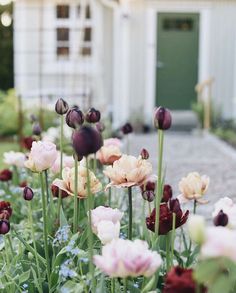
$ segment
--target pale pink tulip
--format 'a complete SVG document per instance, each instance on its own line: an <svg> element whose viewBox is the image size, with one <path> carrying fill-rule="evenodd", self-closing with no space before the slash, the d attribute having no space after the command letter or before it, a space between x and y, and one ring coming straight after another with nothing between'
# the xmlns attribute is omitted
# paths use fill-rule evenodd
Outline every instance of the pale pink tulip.
<svg viewBox="0 0 236 293"><path fill-rule="evenodd" d="M67 167L63 169L62 176L62 180L60 179L55 179L52 184L56 186L60 189L66 192L70 195L74 196L75 178L75 168L69 168ZM86 168L82 166L78 166L78 197L81 198L86 198L87 196L87 170ZM99 192L102 188L102 186L100 182L96 177L93 172L89 171L90 185L90 189L92 194Z"/></svg>
<svg viewBox="0 0 236 293"><path fill-rule="evenodd" d="M104 170L104 174L111 179L111 183L107 185L107 189L108 188L112 186L121 187L128 187L142 185L152 173L152 165L146 160L129 155L122 155L122 157L118 160L114 162L113 166L109 166Z"/></svg>
<svg viewBox="0 0 236 293"><path fill-rule="evenodd" d="M56 145L50 142L46 141L37 141L39 142L34 141L29 155L29 159L25 162L25 167L29 168L31 171L36 172L41 172L51 168L55 161L56 161L57 155Z"/></svg>
<svg viewBox="0 0 236 293"><path fill-rule="evenodd" d="M195 200L200 203L207 203L207 201L201 199L206 192L208 188L209 184L209 177L205 175L201 176L196 172L192 172L187 175L187 177L182 178L180 182L179 183L179 189L181 193L178 197L179 201L182 203L188 202L190 200Z"/></svg>
<svg viewBox="0 0 236 293"><path fill-rule="evenodd" d="M97 159L99 160L101 164L106 165L111 165L122 156L122 154L119 148L119 147L112 145L108 145L110 146L105 146L101 147L101 148L96 154Z"/></svg>
<svg viewBox="0 0 236 293"><path fill-rule="evenodd" d="M25 154L21 152L9 151L10 152L5 152L3 155L3 162L8 165L13 166L19 167L20 168L24 167L24 164L26 160L26 156Z"/></svg>
<svg viewBox="0 0 236 293"><path fill-rule="evenodd" d="M63 168L67 167L72 168L74 165L74 158L72 156L68 156L64 154L63 155ZM60 152L58 152L58 154L57 158L55 162L51 168L51 171L55 174L59 173L60 171Z"/></svg>
<svg viewBox="0 0 236 293"><path fill-rule="evenodd" d="M109 146L115 146L119 148L123 147L122 146L122 143L120 139L116 138L108 138L110 139L105 139L104 142L104 146L108 147Z"/></svg>
<svg viewBox="0 0 236 293"><path fill-rule="evenodd" d="M149 251L147 242L139 240L130 241L130 240L119 239L115 239L109 243L105 245L102 249L102 255L94 255L94 262L97 267L106 274L111 277L119 277L124 278L129 277L136 277L142 275L148 277L152 276L161 265L162 261L160 255L155 251Z"/></svg>

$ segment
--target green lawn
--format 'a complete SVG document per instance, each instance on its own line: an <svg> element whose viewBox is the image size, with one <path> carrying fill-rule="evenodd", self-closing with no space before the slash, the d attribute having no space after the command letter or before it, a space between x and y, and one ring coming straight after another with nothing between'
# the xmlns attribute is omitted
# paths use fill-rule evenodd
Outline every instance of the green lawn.
<svg viewBox="0 0 236 293"><path fill-rule="evenodd" d="M18 144L17 144L13 142L0 142L0 171L3 167L4 169L3 158L3 153L7 151L12 151L10 150L18 151L19 149L19 148Z"/></svg>

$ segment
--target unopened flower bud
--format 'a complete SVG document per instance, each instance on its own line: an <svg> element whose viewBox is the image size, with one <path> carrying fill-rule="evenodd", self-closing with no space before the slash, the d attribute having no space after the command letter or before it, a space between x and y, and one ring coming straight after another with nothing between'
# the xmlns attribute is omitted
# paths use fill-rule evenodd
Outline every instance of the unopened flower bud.
<svg viewBox="0 0 236 293"><path fill-rule="evenodd" d="M190 239L199 245L203 243L205 239L205 222L204 217L203 217L199 215L193 215L189 217L187 224L188 224L188 228Z"/></svg>
<svg viewBox="0 0 236 293"><path fill-rule="evenodd" d="M147 202L151 202L153 201L155 197L155 193L154 192L150 190L145 190L147 191L143 191L142 194L143 199L149 201Z"/></svg>
<svg viewBox="0 0 236 293"><path fill-rule="evenodd" d="M60 98L61 99L58 99L55 105L55 111L60 115L66 114L69 108L68 104L64 99Z"/></svg>
<svg viewBox="0 0 236 293"><path fill-rule="evenodd" d="M30 122L33 123L37 121L37 117L33 114L31 114L30 117Z"/></svg>
<svg viewBox="0 0 236 293"><path fill-rule="evenodd" d="M28 201L32 200L34 196L34 192L33 191L30 187L26 186L23 190L23 198Z"/></svg>
<svg viewBox="0 0 236 293"><path fill-rule="evenodd" d="M30 252L28 252L28 257L31 261L32 260L34 259L34 255Z"/></svg>
<svg viewBox="0 0 236 293"><path fill-rule="evenodd" d="M10 225L9 221L5 220L0 220L0 234L5 235L3 234L7 234L10 230Z"/></svg>
<svg viewBox="0 0 236 293"><path fill-rule="evenodd" d="M159 107L155 112L154 117L154 126L158 129L162 130L166 130L170 128L171 127L172 117L171 119L171 114L169 110L163 107Z"/></svg>
<svg viewBox="0 0 236 293"><path fill-rule="evenodd" d="M213 222L214 220L214 225L217 226L227 226L228 222L228 215L223 212L223 210L220 210L218 214L214 219Z"/></svg>
<svg viewBox="0 0 236 293"><path fill-rule="evenodd" d="M142 159L147 160L149 157L149 152L145 149L143 148L140 154Z"/></svg>
<svg viewBox="0 0 236 293"><path fill-rule="evenodd" d="M91 123L95 123L100 121L101 116L100 111L99 111L94 108L90 108L86 114L85 118L87 122Z"/></svg>
<svg viewBox="0 0 236 293"><path fill-rule="evenodd" d="M84 116L82 111L76 106L74 106L68 111L66 115L66 119L65 119L68 126L75 129L79 126L83 124L84 120Z"/></svg>
<svg viewBox="0 0 236 293"><path fill-rule="evenodd" d="M37 136L41 135L42 130L39 124L40 123L36 123L33 125L32 132L33 134Z"/></svg>
<svg viewBox="0 0 236 293"><path fill-rule="evenodd" d="M121 130L125 136L126 135L129 134L133 132L133 128L131 124L129 123L127 123L123 125L121 129Z"/></svg>
<svg viewBox="0 0 236 293"><path fill-rule="evenodd" d="M12 179L13 175L11 171L7 169L3 169L5 170L0 171L0 181L5 181L3 182L7 181L10 181Z"/></svg>
<svg viewBox="0 0 236 293"><path fill-rule="evenodd" d="M170 185L166 184L165 184L163 189L163 193L162 202L168 202L172 197L173 192L172 191L172 187Z"/></svg>
<svg viewBox="0 0 236 293"><path fill-rule="evenodd" d="M51 185L51 191L53 195L53 197L55 197L59 198L60 192L61 194L61 198L64 198L69 196L67 192L63 190L61 190L55 185Z"/></svg>
<svg viewBox="0 0 236 293"><path fill-rule="evenodd" d="M105 126L104 123L100 122L97 122L95 125L97 130L100 132L103 132L105 130Z"/></svg>
<svg viewBox="0 0 236 293"><path fill-rule="evenodd" d="M72 137L72 141L73 147L78 157L79 156L87 156L90 154L96 153L101 147L103 144L103 142L101 134L95 129L89 126L84 126L79 129L80 130L75 130Z"/></svg>

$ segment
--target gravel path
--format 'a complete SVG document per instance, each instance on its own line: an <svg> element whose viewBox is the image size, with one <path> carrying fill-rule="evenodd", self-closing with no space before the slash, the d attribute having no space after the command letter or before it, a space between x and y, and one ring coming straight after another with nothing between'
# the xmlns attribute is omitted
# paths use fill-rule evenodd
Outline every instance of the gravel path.
<svg viewBox="0 0 236 293"><path fill-rule="evenodd" d="M227 196L232 197L236 202L236 151L225 143L210 134L196 134L176 132L166 132L165 138L164 159L164 165L166 168L166 183L172 185L175 195L178 195L178 183L181 178L189 173L189 172L196 171L203 175L204 173L210 177L210 185L206 197L210 202L206 205L198 207L198 213L202 213L209 218L213 208L213 203L223 196ZM157 135L153 133L154 134L142 135L136 135L130 138L130 145L131 153L135 155L139 154L141 149L145 148L149 151L151 160L155 171L157 167L157 153L156 149L157 143Z"/></svg>

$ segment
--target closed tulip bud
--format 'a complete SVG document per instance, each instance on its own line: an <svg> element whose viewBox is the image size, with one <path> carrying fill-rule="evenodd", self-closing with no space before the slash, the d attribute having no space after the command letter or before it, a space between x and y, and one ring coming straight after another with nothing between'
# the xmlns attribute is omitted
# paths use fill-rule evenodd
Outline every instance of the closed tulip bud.
<svg viewBox="0 0 236 293"><path fill-rule="evenodd" d="M166 184L165 186L164 184L163 193L162 202L168 202L172 197L173 192L172 191L172 187L170 185Z"/></svg>
<svg viewBox="0 0 236 293"><path fill-rule="evenodd" d="M28 201L32 200L34 196L34 192L33 191L30 187L26 186L23 190L23 198Z"/></svg>
<svg viewBox="0 0 236 293"><path fill-rule="evenodd" d="M37 121L37 117L33 114L31 114L30 117L30 122L33 123Z"/></svg>
<svg viewBox="0 0 236 293"><path fill-rule="evenodd" d="M152 202L153 201L155 197L155 193L154 192L150 190L145 190L147 191L142 192L142 195L143 199L149 201L147 202Z"/></svg>
<svg viewBox="0 0 236 293"><path fill-rule="evenodd" d="M33 134L37 136L41 135L42 130L39 124L40 123L36 123L33 125L32 132Z"/></svg>
<svg viewBox="0 0 236 293"><path fill-rule="evenodd" d="M147 160L149 157L149 152L145 149L143 148L140 154L142 159Z"/></svg>
<svg viewBox="0 0 236 293"><path fill-rule="evenodd" d="M0 181L5 181L3 182L10 181L12 179L13 175L11 171L7 169L3 169L5 170L0 171Z"/></svg>
<svg viewBox="0 0 236 293"><path fill-rule="evenodd" d="M100 111L99 111L94 108L90 108L86 114L85 118L87 122L92 123L96 123L100 121L101 116Z"/></svg>
<svg viewBox="0 0 236 293"><path fill-rule="evenodd" d="M188 224L188 228L190 239L196 243L200 245L201 244L205 241L206 234L205 227L206 223L205 222L204 217L203 217L199 215L193 215L189 217Z"/></svg>
<svg viewBox="0 0 236 293"><path fill-rule="evenodd" d="M66 117L66 122L68 126L75 129L79 126L83 124L84 120L84 116L82 111L76 106L74 106L67 112Z"/></svg>
<svg viewBox="0 0 236 293"><path fill-rule="evenodd" d="M129 134L133 132L133 128L131 124L129 123L127 123L123 125L121 129L121 130L125 136L126 135Z"/></svg>
<svg viewBox="0 0 236 293"><path fill-rule="evenodd" d="M100 122L97 122L95 125L97 130L100 132L103 132L105 130L105 126L104 123Z"/></svg>
<svg viewBox="0 0 236 293"><path fill-rule="evenodd" d="M217 226L227 226L228 222L228 215L223 212L223 210L220 210L218 214L214 219L213 222L214 220L214 225Z"/></svg>
<svg viewBox="0 0 236 293"><path fill-rule="evenodd" d="M60 115L66 114L69 108L68 104L64 99L60 98L61 99L58 99L55 105L55 111Z"/></svg>
<svg viewBox="0 0 236 293"><path fill-rule="evenodd" d="M9 221L5 220L0 220L0 234L5 235L3 234L7 234L10 230L10 225Z"/></svg>
<svg viewBox="0 0 236 293"><path fill-rule="evenodd" d="M73 147L78 157L83 156L87 156L90 154L96 153L102 146L103 144L102 136L101 135L98 131L93 128L89 126L84 126L79 129L80 130L75 130L72 137L72 141Z"/></svg>
<svg viewBox="0 0 236 293"><path fill-rule="evenodd" d="M170 128L171 127L172 117L171 119L171 114L169 110L163 107L159 107L155 112L154 117L154 126L158 129L162 130L166 130Z"/></svg>

